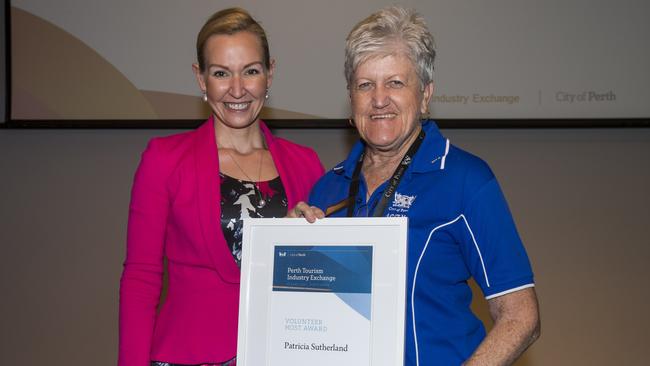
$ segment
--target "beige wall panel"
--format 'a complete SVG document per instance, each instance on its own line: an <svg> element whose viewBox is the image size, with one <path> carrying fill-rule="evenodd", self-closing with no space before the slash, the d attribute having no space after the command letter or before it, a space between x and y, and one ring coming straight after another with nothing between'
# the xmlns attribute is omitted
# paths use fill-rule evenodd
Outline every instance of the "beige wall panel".
<svg viewBox="0 0 650 366"><path fill-rule="evenodd" d="M534 267L543 320L542 337L517 365L521 366L572 365L645 365L650 325L650 276L646 266L650 259L650 172L647 161L650 156L650 129L581 130L444 130L452 142L481 156L491 164L504 189ZM170 130L0 130L0 248L3 260L0 269L1 318L0 363L31 365L112 365L116 364L118 284L123 257L130 184L141 152L150 136L174 133ZM343 158L355 136L347 131L325 130L281 130L281 135L315 147L328 168ZM480 300L474 305L485 315L484 301Z"/></svg>

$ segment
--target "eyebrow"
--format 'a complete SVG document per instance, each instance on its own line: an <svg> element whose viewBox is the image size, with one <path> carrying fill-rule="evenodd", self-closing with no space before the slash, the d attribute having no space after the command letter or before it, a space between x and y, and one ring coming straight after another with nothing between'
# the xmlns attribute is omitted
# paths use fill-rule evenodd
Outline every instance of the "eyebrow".
<svg viewBox="0 0 650 366"><path fill-rule="evenodd" d="M214 64L214 63L208 65L208 69L215 67L221 68L223 69L230 70L230 68L226 66L218 64ZM244 65L244 69L248 68L254 65L258 64L262 66L263 66L263 62L261 61L254 61L254 62Z"/></svg>
<svg viewBox="0 0 650 366"><path fill-rule="evenodd" d="M398 77L405 80L410 78L407 76L409 75L403 75L398 73L387 76L385 79L388 80ZM358 82L362 80L370 81L374 82L374 79L372 79L369 77L360 77L353 79L353 81Z"/></svg>

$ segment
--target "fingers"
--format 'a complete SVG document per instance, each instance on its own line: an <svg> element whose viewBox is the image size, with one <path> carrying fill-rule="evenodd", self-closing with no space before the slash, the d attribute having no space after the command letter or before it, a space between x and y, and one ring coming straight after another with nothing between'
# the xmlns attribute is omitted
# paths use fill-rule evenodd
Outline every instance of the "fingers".
<svg viewBox="0 0 650 366"><path fill-rule="evenodd" d="M298 202L296 206L288 212L287 217L292 218L298 218L303 216L303 211L307 209L309 207L305 202L301 201L299 202Z"/></svg>
<svg viewBox="0 0 650 366"><path fill-rule="evenodd" d="M305 216L310 223L312 223L316 221L316 219L323 219L325 216L324 212L319 208L315 206L310 206L310 208L309 212L313 218L314 219L310 221L310 219Z"/></svg>
<svg viewBox="0 0 650 366"><path fill-rule="evenodd" d="M315 206L310 206L306 203L301 201L292 209L288 212L287 217L291 218L295 218L304 217L308 222L312 223L316 221L316 219L321 219L325 217L324 211Z"/></svg>

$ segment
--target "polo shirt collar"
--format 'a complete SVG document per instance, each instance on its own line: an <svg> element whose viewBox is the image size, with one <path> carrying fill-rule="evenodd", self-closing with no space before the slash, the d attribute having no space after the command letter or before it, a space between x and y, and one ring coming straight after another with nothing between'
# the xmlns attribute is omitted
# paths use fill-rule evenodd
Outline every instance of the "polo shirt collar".
<svg viewBox="0 0 650 366"><path fill-rule="evenodd" d="M442 135L434 121L427 120L422 123L422 128L426 134L425 139L416 154L411 167L407 172L416 172L420 173L435 170L444 170L446 159L449 149L449 140ZM358 140L353 146L350 153L346 159L333 168L333 171L346 177L351 179L358 160L365 148L365 144L362 140Z"/></svg>
<svg viewBox="0 0 650 366"><path fill-rule="evenodd" d="M436 170L444 170L446 163L446 159L450 146L449 140L442 135L434 121L430 120L427 120L422 123L422 128L426 135L423 143L416 154L410 171L420 173Z"/></svg>
<svg viewBox="0 0 650 366"><path fill-rule="evenodd" d="M351 151L346 159L333 168L332 169L335 173L344 175L347 178L351 179L355 169L357 163L361 155L365 148L365 143L360 138L353 146Z"/></svg>

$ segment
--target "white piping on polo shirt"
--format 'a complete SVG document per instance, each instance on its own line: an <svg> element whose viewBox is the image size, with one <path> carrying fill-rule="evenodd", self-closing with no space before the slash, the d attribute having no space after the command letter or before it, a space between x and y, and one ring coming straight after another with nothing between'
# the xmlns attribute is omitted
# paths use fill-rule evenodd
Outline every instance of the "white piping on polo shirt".
<svg viewBox="0 0 650 366"><path fill-rule="evenodd" d="M422 259L428 247L431 238L435 231L439 229L453 224L462 218L469 232L480 259L486 282L487 287L490 287L489 280L481 252L474 235L464 214L460 214L458 217L448 222L435 227L430 233L416 264L413 282L411 292L411 304L412 320L416 359L416 365L419 366L419 350L417 338L416 320L415 313L415 304L414 297L418 271ZM485 297L488 300L527 288L536 286L532 283L507 290Z"/></svg>
<svg viewBox="0 0 650 366"><path fill-rule="evenodd" d="M535 287L535 283L530 283L521 286L503 291L489 296L485 297L486 300L488 300L501 296L521 290L526 288Z"/></svg>
<svg viewBox="0 0 650 366"><path fill-rule="evenodd" d="M445 169L445 164L447 155L449 151L450 146L450 142L449 139L446 139L446 144L444 156L442 158L441 165L440 169L443 170Z"/></svg>
<svg viewBox="0 0 650 366"><path fill-rule="evenodd" d="M413 282L411 292L411 303L412 321L416 359L416 365L419 366L419 352L417 336L414 295L418 272L421 261L428 247L431 238L435 231L439 229L453 224L462 218L469 232L479 256L484 274L487 287L490 287L488 276L485 267L480 249L476 241L473 233L466 218L462 213L458 217L453 220L435 227L430 233L416 264ZM443 164L444 166L444 159Z"/></svg>

